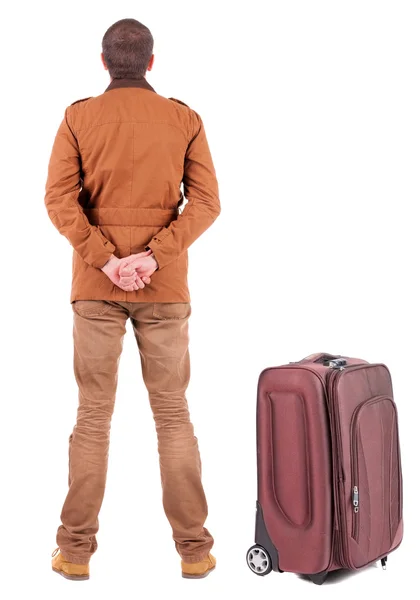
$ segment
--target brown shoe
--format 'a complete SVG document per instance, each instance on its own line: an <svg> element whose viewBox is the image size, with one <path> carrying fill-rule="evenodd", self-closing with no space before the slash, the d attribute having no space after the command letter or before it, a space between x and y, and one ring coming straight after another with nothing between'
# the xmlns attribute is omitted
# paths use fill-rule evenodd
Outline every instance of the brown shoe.
<svg viewBox="0 0 420 600"><path fill-rule="evenodd" d="M52 569L59 574L68 579L80 581L89 579L89 564L82 564L82 565L69 562L64 559L61 553L57 547L52 554L53 559L52 562Z"/></svg>
<svg viewBox="0 0 420 600"><path fill-rule="evenodd" d="M215 569L216 565L216 561L215 557L209 554L207 558L200 562L196 563L186 563L183 561L181 561L182 573L182 578L195 579L200 579L205 577Z"/></svg>

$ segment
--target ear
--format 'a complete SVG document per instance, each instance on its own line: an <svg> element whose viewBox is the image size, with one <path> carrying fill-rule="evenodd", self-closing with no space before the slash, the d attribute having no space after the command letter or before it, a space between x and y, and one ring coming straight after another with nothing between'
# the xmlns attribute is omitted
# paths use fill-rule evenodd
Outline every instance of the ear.
<svg viewBox="0 0 420 600"><path fill-rule="evenodd" d="M154 55L153 53L149 61L149 63L147 69L147 71L151 71L153 67L154 63Z"/></svg>
<svg viewBox="0 0 420 600"><path fill-rule="evenodd" d="M108 68L105 61L103 51L101 54L101 60L105 70L108 70Z"/></svg>

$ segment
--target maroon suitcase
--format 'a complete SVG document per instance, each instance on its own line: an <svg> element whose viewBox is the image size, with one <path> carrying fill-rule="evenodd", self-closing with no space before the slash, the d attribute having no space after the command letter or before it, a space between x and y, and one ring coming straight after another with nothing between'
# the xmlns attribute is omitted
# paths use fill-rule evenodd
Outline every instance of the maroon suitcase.
<svg viewBox="0 0 420 600"><path fill-rule="evenodd" d="M255 574L264 575L272 571L308 574L315 584L322 584L330 571L341 569L358 569L380 559L385 569L387 555L401 544L403 532L402 503L402 481L397 412L393 397L391 375L384 364L370 364L363 360L326 354L315 354L297 363L266 369L261 373L258 384L257 413L257 447L258 495L254 544L247 553L247 564Z"/></svg>

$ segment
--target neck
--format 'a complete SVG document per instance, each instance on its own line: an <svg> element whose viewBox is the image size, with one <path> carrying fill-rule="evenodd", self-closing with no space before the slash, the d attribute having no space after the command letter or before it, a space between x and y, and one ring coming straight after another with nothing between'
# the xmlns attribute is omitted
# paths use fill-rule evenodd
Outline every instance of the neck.
<svg viewBox="0 0 420 600"><path fill-rule="evenodd" d="M131 78L127 77L121 78L112 78L110 83L106 90L107 91L114 89L121 88L126 88L130 87L131 88L135 87L139 88L143 88L153 92L155 91L151 85L147 82L145 76L141 76L140 78Z"/></svg>

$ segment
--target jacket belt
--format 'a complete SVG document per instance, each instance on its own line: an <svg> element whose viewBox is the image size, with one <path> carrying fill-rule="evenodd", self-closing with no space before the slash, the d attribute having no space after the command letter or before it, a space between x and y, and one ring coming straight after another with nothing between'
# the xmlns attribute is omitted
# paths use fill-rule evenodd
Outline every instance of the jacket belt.
<svg viewBox="0 0 420 600"><path fill-rule="evenodd" d="M177 218L179 213L177 209L134 208L110 207L104 208L84 208L83 211L92 225L107 225L140 227L144 226L153 227L164 227Z"/></svg>

